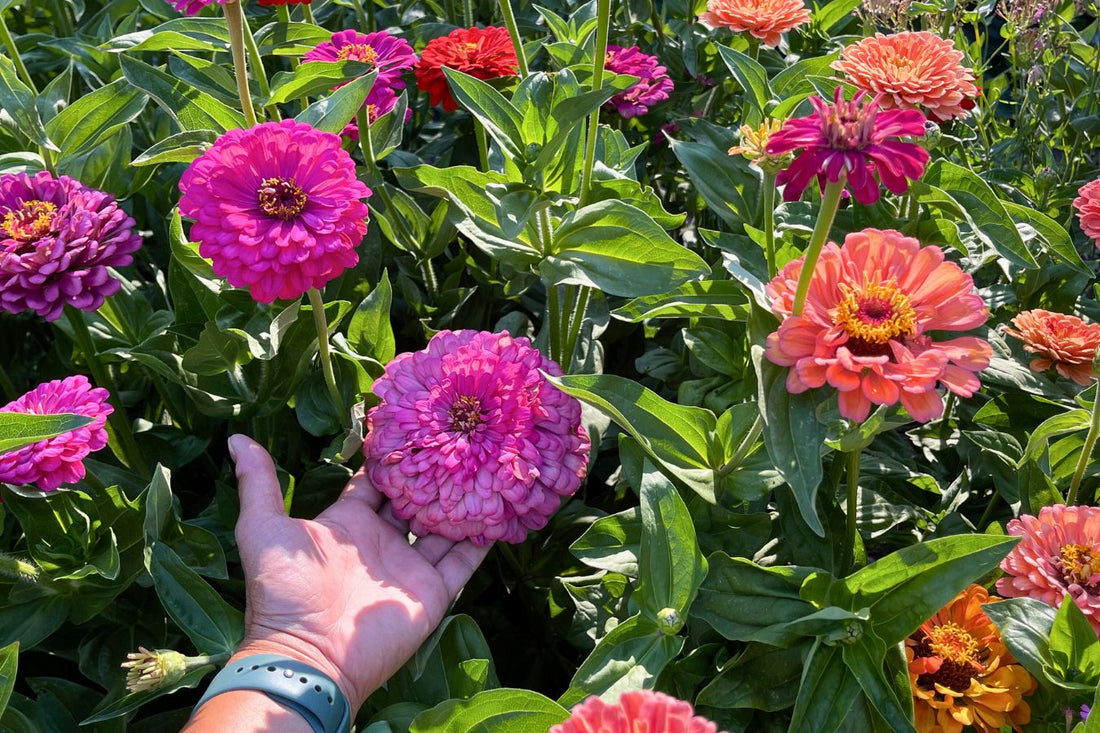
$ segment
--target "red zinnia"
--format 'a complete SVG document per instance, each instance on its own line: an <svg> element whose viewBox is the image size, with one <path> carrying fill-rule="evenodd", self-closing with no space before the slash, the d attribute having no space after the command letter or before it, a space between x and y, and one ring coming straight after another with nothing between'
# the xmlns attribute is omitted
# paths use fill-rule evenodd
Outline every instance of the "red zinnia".
<svg viewBox="0 0 1100 733"><path fill-rule="evenodd" d="M518 61L507 30L501 27L490 27L483 28L456 29L446 36L433 39L425 47L415 71L418 88L429 93L431 104L441 104L446 111L457 110L457 103L451 93L443 71L444 67L453 69L482 80L518 75Z"/></svg>

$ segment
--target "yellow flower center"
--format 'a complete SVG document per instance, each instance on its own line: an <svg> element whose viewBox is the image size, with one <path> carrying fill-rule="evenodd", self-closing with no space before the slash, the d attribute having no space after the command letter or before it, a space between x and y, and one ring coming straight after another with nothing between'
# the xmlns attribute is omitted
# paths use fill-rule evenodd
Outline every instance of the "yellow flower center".
<svg viewBox="0 0 1100 733"><path fill-rule="evenodd" d="M955 623L948 623L934 627L928 634L928 642L930 650L934 656L961 666L965 666L976 660L979 649L979 644L971 635Z"/></svg>
<svg viewBox="0 0 1100 733"><path fill-rule="evenodd" d="M9 211L4 217L1 227L9 237L22 243L28 243L33 242L50 233L56 214L56 206L51 203L39 200L30 200L22 203L19 209Z"/></svg>
<svg viewBox="0 0 1100 733"><path fill-rule="evenodd" d="M377 59L377 52L373 47L367 44L348 44L337 49L337 57L339 61L352 60L359 61L368 64L374 64Z"/></svg>
<svg viewBox="0 0 1100 733"><path fill-rule="evenodd" d="M293 219L305 208L308 198L304 191L296 185L295 180L279 177L271 177L263 180L257 193L260 208L266 215L285 220Z"/></svg>
<svg viewBox="0 0 1100 733"><path fill-rule="evenodd" d="M467 395L460 395L453 402L449 413L450 421L450 427L452 431L468 433L472 432L477 426L483 422L483 416L480 402L476 397Z"/></svg>
<svg viewBox="0 0 1100 733"><path fill-rule="evenodd" d="M1063 576L1067 583L1088 587L1090 578L1096 573L1100 571L1100 557L1094 557L1090 547L1082 544L1073 543L1062 546L1059 551L1062 567Z"/></svg>
<svg viewBox="0 0 1100 733"><path fill-rule="evenodd" d="M848 333L849 337L869 344L884 345L894 338L916 334L916 314L907 296L897 286L892 280L886 283L868 283L860 287L852 287L844 284L840 285L844 298L837 307L834 322Z"/></svg>

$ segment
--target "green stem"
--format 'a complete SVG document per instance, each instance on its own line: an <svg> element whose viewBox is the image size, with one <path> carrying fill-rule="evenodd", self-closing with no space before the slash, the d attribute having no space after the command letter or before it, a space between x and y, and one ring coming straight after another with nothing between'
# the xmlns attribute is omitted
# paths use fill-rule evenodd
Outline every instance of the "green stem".
<svg viewBox="0 0 1100 733"><path fill-rule="evenodd" d="M24 83L37 95L37 89L30 74L21 57L14 39L9 30L3 18L3 13L0 11L0 38L7 49L18 74Z"/></svg>
<svg viewBox="0 0 1100 733"><path fill-rule="evenodd" d="M760 43L758 39L750 35L748 38L748 47L749 55L755 62L759 57L759 49Z"/></svg>
<svg viewBox="0 0 1100 733"><path fill-rule="evenodd" d="M519 33L518 26L511 4L510 0L500 0L500 6L504 21L509 33L516 55L519 74L521 80L527 77L530 73L523 45L522 38ZM603 1L610 2L610 0L604 0Z"/></svg>
<svg viewBox="0 0 1100 733"><path fill-rule="evenodd" d="M366 28L368 29L368 33L377 31L376 11L375 6L375 0L366 0L367 11ZM362 12L361 3L355 3L360 13Z"/></svg>
<svg viewBox="0 0 1100 733"><path fill-rule="evenodd" d="M239 0L229 0L224 6L226 19L230 37L230 44L236 82L243 113L248 127L257 125L257 117L253 105L249 88L247 67L243 12Z"/></svg>
<svg viewBox="0 0 1100 733"><path fill-rule="evenodd" d="M913 191L909 191L905 216L909 223L915 224L919 218L920 212L919 198Z"/></svg>
<svg viewBox="0 0 1100 733"><path fill-rule="evenodd" d="M579 290L569 323L569 328L564 351L566 363L559 364L565 373L570 373L575 352L580 332L585 316L592 288L582 285Z"/></svg>
<svg viewBox="0 0 1100 733"><path fill-rule="evenodd" d="M776 184L776 172L764 172L762 196L763 218L763 224L765 239L765 249L769 278L774 278L777 273L777 269L775 245L775 232L774 219Z"/></svg>
<svg viewBox="0 0 1100 733"><path fill-rule="evenodd" d="M596 39L593 59L591 88L596 91L602 88L610 21L610 12L611 0L597 0L597 18ZM599 127L599 107L589 117L585 151L580 188L580 207L585 206L589 199Z"/></svg>
<svg viewBox="0 0 1100 733"><path fill-rule="evenodd" d="M829 182L826 186L822 200L822 205L805 256L797 286L792 312L796 316L801 315L817 260L827 238L838 208L841 196L845 183L845 176L841 173L840 180L833 182Z"/></svg>
<svg viewBox="0 0 1100 733"><path fill-rule="evenodd" d="M1066 503L1072 506L1077 502L1079 489L1090 457L1098 437L1100 437L1100 381L1097 381L1092 410L1090 425L1071 481Z"/></svg>
<svg viewBox="0 0 1100 733"><path fill-rule="evenodd" d="M313 14L310 4L306 3L299 6L303 9L303 15L305 22L309 24L316 25L316 21Z"/></svg>
<svg viewBox="0 0 1100 733"><path fill-rule="evenodd" d="M438 280L430 259L429 258L418 259L417 263L428 295L432 302L436 301L439 297L440 291Z"/></svg>
<svg viewBox="0 0 1100 733"><path fill-rule="evenodd" d="M262 98L267 99L270 95L270 88L259 50L249 26L246 15L242 12L242 33L252 68L253 75L257 82ZM265 107L268 117L274 120L281 119L276 105L272 104Z"/></svg>
<svg viewBox="0 0 1100 733"><path fill-rule="evenodd" d="M484 172L489 171L489 163L487 133L480 120L474 119L474 129L479 155L480 170Z"/></svg>
<svg viewBox="0 0 1100 733"><path fill-rule="evenodd" d="M473 27L475 23L475 10L474 6L477 0L463 0L464 23L466 27Z"/></svg>
<svg viewBox="0 0 1100 733"><path fill-rule="evenodd" d="M312 288L306 291L312 308L314 321L318 337L318 350L323 376L341 424L344 429L350 429L351 423L349 411L345 408L342 397L336 383L332 362L329 341L328 325L322 296L318 289Z"/></svg>
<svg viewBox="0 0 1100 733"><path fill-rule="evenodd" d="M74 30L70 13L64 0L51 0L50 5L54 18L59 36L66 37L73 35Z"/></svg>
<svg viewBox="0 0 1100 733"><path fill-rule="evenodd" d="M121 454L130 468L146 479L151 476L143 455L135 441L131 425L121 402L119 390L110 373L99 360L95 346L82 311L67 305L65 309L66 317L72 328L74 339L79 350L83 353L87 365L97 386L106 389L109 394L109 400L114 410L108 418Z"/></svg>
<svg viewBox="0 0 1100 733"><path fill-rule="evenodd" d="M940 450L946 450L947 446L947 442L950 436L950 416L955 404L956 398L955 393L948 391L943 413L939 427Z"/></svg>
<svg viewBox="0 0 1100 733"><path fill-rule="evenodd" d="M854 560L858 533L857 519L858 509L858 489L861 451L857 449L847 453L847 489L846 512L846 551L848 560L846 564L850 567Z"/></svg>
<svg viewBox="0 0 1100 733"><path fill-rule="evenodd" d="M29 582L36 582L41 576L41 570L33 561L27 560L1 552L0 553L0 577L4 577Z"/></svg>
<svg viewBox="0 0 1100 733"><path fill-rule="evenodd" d="M560 333L561 313L560 299L557 284L548 286L547 308L546 317L549 321L549 359L561 365L561 337Z"/></svg>

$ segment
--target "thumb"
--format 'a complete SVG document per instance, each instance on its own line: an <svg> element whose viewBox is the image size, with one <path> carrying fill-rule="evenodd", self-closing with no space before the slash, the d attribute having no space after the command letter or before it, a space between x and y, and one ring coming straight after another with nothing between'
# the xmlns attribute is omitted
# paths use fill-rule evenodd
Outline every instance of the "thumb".
<svg viewBox="0 0 1100 733"><path fill-rule="evenodd" d="M283 500L274 464L269 454L258 443L243 435L238 434L230 437L228 443L230 453L234 460L239 486L240 510L240 521L255 522L285 517Z"/></svg>

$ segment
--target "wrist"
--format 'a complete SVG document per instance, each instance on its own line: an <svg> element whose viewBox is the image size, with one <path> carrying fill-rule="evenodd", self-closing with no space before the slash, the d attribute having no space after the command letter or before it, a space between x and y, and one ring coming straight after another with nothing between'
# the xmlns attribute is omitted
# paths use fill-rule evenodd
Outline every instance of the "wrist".
<svg viewBox="0 0 1100 733"><path fill-rule="evenodd" d="M283 632L268 632L261 637L245 638L229 660L229 664L240 658L260 654L271 654L283 656L308 664L332 679L348 701L352 720L363 703L365 698L342 670L314 645L290 634Z"/></svg>

